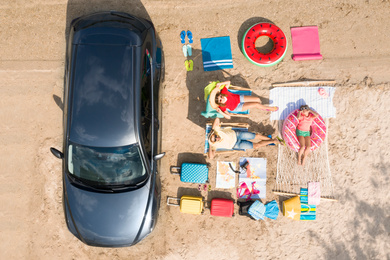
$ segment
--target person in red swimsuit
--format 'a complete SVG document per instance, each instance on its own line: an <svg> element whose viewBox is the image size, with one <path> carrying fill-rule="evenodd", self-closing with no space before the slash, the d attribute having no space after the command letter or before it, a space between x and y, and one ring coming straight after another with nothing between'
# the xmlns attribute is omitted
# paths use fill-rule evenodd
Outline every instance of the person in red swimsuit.
<svg viewBox="0 0 390 260"><path fill-rule="evenodd" d="M296 135L297 133L298 140L300 144L300 148L298 152L298 165L300 165L304 166L306 157L310 152L311 149L310 130L311 125L314 120L318 115L318 113L311 109L310 109L308 105L302 105L299 110L298 115L297 113L297 118L299 122L297 126Z"/></svg>
<svg viewBox="0 0 390 260"><path fill-rule="evenodd" d="M251 96L234 94L229 91L230 81L225 81L227 82L218 83L215 88L211 91L209 100L212 107L217 110L217 112L221 113L225 118L230 119L230 111L234 113L241 112L247 110L251 108L257 108L262 110L271 111L277 111L279 107L273 106L267 106L262 104L260 98ZM222 85L224 87L221 89Z"/></svg>

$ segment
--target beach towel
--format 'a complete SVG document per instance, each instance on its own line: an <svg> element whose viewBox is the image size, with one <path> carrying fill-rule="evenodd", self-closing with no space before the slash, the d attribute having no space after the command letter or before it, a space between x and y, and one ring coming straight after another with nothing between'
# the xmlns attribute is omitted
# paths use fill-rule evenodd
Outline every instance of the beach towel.
<svg viewBox="0 0 390 260"><path fill-rule="evenodd" d="M279 208L277 203L276 200L273 200L265 205L265 217L275 220L277 219L279 212Z"/></svg>
<svg viewBox="0 0 390 260"><path fill-rule="evenodd" d="M308 185L308 204L319 205L320 203L321 196L320 189L320 182L309 182Z"/></svg>
<svg viewBox="0 0 390 260"><path fill-rule="evenodd" d="M264 217L266 209L263 203L262 203L258 200L256 200L249 208L248 212L250 216L256 220L260 220L258 219L264 220Z"/></svg>
<svg viewBox="0 0 390 260"><path fill-rule="evenodd" d="M286 119L289 114L296 109L299 109L301 105L305 105L306 104L320 114L322 118L336 118L336 110L333 104L333 100L335 92L335 87L321 86L322 87L277 87L270 90L270 103L274 106L278 106L279 110L271 113L271 120L282 120ZM327 92L328 95L325 99L319 92L320 88Z"/></svg>
<svg viewBox="0 0 390 260"><path fill-rule="evenodd" d="M301 188L300 197L301 207L301 211L300 220L315 220L316 218L316 205L310 204L308 202L308 189L306 188Z"/></svg>
<svg viewBox="0 0 390 260"><path fill-rule="evenodd" d="M293 54L292 59L296 61L303 60L315 60L322 59L322 55L320 53L320 46L318 30L318 26L308 26L304 27L297 27L291 28L292 45L293 49Z"/></svg>
<svg viewBox="0 0 390 260"><path fill-rule="evenodd" d="M201 40L202 55L203 61L204 71L213 71L217 70L233 68L233 63L231 49L230 36L223 36L225 37L203 38Z"/></svg>
<svg viewBox="0 0 390 260"><path fill-rule="evenodd" d="M266 166L267 160L264 158L249 158L245 157L240 159L239 163L240 167L239 182L240 184L245 183L249 190L250 190L250 194L238 194L238 198L254 199L265 198L266 196ZM244 162L249 162L249 165L245 171L242 167L245 163Z"/></svg>

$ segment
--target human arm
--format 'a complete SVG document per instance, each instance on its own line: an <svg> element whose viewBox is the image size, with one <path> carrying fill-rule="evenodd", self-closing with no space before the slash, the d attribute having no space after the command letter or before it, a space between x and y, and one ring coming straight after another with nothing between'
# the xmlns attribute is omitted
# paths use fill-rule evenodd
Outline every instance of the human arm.
<svg viewBox="0 0 390 260"><path fill-rule="evenodd" d="M209 147L208 154L209 159L213 159L215 156L215 150L211 149L211 147Z"/></svg>
<svg viewBox="0 0 390 260"><path fill-rule="evenodd" d="M297 118L299 121L301 118L301 111L298 111Z"/></svg>
<svg viewBox="0 0 390 260"><path fill-rule="evenodd" d="M216 111L224 116L224 118L229 119L231 119L230 113L226 111L225 112L223 111L219 108L217 108Z"/></svg>
<svg viewBox="0 0 390 260"><path fill-rule="evenodd" d="M221 86L223 86L227 88L227 90L230 86L231 82L229 81L224 81L226 82L217 83L216 88L220 89Z"/></svg>
<svg viewBox="0 0 390 260"><path fill-rule="evenodd" d="M215 119L212 125L212 129L215 130L215 129L219 129L221 123L219 118L218 117L216 118Z"/></svg>
<svg viewBox="0 0 390 260"><path fill-rule="evenodd" d="M309 111L314 117L314 118L318 117L319 114L315 111L313 109L309 109Z"/></svg>

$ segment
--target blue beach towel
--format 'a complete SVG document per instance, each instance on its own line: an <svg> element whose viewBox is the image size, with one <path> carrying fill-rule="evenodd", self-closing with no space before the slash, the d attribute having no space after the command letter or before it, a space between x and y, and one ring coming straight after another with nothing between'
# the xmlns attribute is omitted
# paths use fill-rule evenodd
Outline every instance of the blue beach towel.
<svg viewBox="0 0 390 260"><path fill-rule="evenodd" d="M274 200L265 205L265 217L275 220L277 219L279 212L279 208L276 201Z"/></svg>
<svg viewBox="0 0 390 260"><path fill-rule="evenodd" d="M201 39L202 55L203 61L204 71L211 71L225 69L233 68L233 63L231 49L230 36L223 36L225 37L205 38Z"/></svg>

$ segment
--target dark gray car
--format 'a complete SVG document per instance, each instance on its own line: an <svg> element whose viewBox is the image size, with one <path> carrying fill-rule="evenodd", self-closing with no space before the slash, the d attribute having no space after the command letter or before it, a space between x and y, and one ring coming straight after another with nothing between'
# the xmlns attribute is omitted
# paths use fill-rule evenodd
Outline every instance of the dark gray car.
<svg viewBox="0 0 390 260"><path fill-rule="evenodd" d="M161 46L152 23L125 13L113 12L102 12L75 19L71 24L67 49L64 98L64 132L63 153L51 147L52 153L57 157L63 159L63 200L66 222L70 231L87 245L110 247L130 246L144 239L155 227L160 203L160 182L157 170L157 162L164 154L158 154L159 104L159 89L161 73Z"/></svg>

